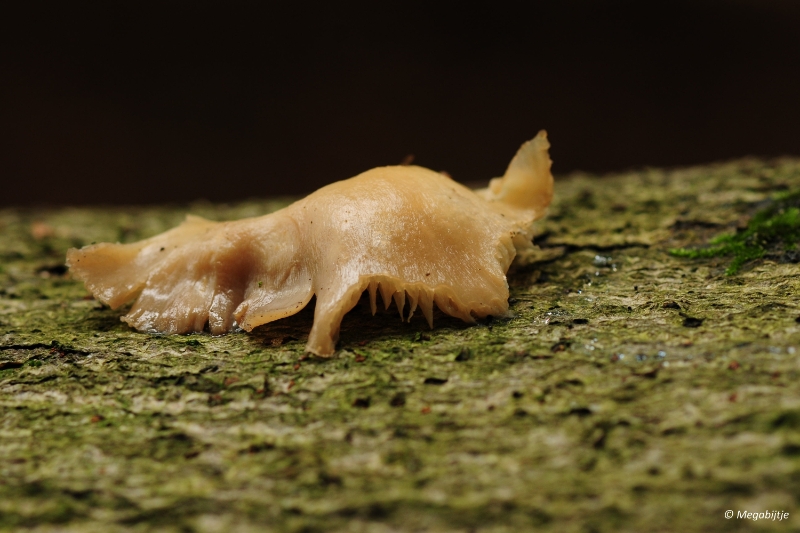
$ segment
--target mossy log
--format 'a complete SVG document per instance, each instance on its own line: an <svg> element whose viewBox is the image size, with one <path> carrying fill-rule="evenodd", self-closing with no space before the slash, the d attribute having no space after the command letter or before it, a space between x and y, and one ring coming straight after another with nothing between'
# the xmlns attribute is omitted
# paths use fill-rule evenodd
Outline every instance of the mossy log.
<svg viewBox="0 0 800 533"><path fill-rule="evenodd" d="M723 517L726 510L789 512L787 520L757 524L767 530L800 529L800 314L797 254L768 255L745 264L736 275L725 275L730 258L675 258L669 250L702 245L718 234L737 231L779 191L800 189L800 160L773 161L748 160L672 171L650 170L600 178L576 175L557 180L555 201L548 218L539 224L538 251L520 259L509 274L513 317L468 326L439 313L431 330L421 315L403 324L394 308L372 317L366 300L345 317L338 353L327 360L303 355L313 310L258 328L254 334L159 336L135 332L119 321L120 314L93 301L63 268L65 249L94 242L138 240L177 225L188 212L217 220L269 213L286 202L252 202L231 206L200 204L182 207L107 209L3 210L0 218L0 530L32 528L37 531L510 531L740 531L754 522Z"/></svg>

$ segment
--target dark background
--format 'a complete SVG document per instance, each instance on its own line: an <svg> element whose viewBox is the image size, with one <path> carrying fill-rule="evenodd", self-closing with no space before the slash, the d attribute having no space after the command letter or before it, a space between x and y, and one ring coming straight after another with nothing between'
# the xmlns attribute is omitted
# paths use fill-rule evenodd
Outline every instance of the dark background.
<svg viewBox="0 0 800 533"><path fill-rule="evenodd" d="M680 166L751 155L800 154L800 1L573 1L529 2L525 8L494 3L490 7L424 2L286 7L270 2L200 4L192 2L45 3L2 14L0 58L0 205L184 202L200 198L223 201L270 195L300 194L379 165L396 164L413 152L417 164L448 172L461 181L484 180L502 173L519 144L544 127L549 131L556 175L579 169L599 173L648 166Z"/></svg>

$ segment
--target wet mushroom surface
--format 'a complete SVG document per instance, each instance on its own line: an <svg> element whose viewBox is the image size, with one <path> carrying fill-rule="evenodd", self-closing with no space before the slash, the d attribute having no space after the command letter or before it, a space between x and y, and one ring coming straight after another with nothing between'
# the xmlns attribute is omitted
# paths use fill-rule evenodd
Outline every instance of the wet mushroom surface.
<svg viewBox="0 0 800 533"><path fill-rule="evenodd" d="M216 223L190 214L180 226L153 237L129 244L103 243L68 250L66 262L72 276L81 279L94 297L114 308L136 299L123 321L142 332L176 334L210 331L215 336L240 329L248 330L300 312L314 298L315 316L305 350L319 356L333 356L342 318L355 306L364 290L369 290L372 313L376 313L376 298L379 290L386 309L394 302L402 319L419 309L432 329L434 307L470 323L489 316L508 316L508 286L505 274L517 253L531 251L534 221L544 216L553 196L553 180L545 130L519 148L502 177L490 180L488 189L471 190L442 173L411 165L379 167L324 187L285 208L263 216ZM407 298L411 306L407 313L404 308Z"/></svg>

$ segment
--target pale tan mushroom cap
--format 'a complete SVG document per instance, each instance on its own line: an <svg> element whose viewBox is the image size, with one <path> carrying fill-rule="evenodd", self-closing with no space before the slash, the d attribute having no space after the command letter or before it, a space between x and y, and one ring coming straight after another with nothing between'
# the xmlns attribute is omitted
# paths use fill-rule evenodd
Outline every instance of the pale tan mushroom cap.
<svg viewBox="0 0 800 533"><path fill-rule="evenodd" d="M542 216L553 194L546 134L542 133L521 147L503 178L493 179L488 189L474 192L438 172L415 166L380 167L326 187L280 211L262 217L218 223L190 216L180 227L133 244L99 244L69 251L66 260L71 270L97 298L115 308L139 296L129 313L122 319L138 330L165 333L188 333L208 329L218 335L239 326L246 330L297 313L316 295L315 317L306 350L319 355L333 354L342 318L357 302L363 292L368 289L374 313L378 291L387 309L393 300L402 314L407 298L410 305L409 318L418 307L432 327L433 303L446 313L472 323L476 317L505 315L508 310L508 287L505 274L517 250L531 245L532 222Z"/></svg>

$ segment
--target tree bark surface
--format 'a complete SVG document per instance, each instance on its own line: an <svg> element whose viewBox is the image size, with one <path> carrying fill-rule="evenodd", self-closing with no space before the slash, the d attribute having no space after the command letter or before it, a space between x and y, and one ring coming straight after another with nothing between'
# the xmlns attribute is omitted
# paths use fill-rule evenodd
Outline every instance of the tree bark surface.
<svg viewBox="0 0 800 533"><path fill-rule="evenodd" d="M0 529L31 528L36 531L492 531L738 531L753 526L752 520L724 518L725 511L788 511L786 520L759 522L767 531L800 528L800 345L799 264L773 257L754 261L732 277L723 273L730 259L687 259L670 256L670 248L702 245L715 235L738 230L778 192L800 188L800 160L749 160L676 170L649 170L604 177L574 175L557 180L554 206L538 226L537 251L519 259L508 274L513 318L486 320L473 327L437 313L432 331L419 313L403 324L395 308L371 316L367 299L345 317L338 353L327 360L303 355L313 309L257 329L253 334L162 336L137 333L118 320L124 310L110 310L91 298L63 267L66 248L104 241L131 242L176 226L188 212L218 220L263 214L286 204L281 201L254 201L241 204L115 209L87 208L0 210Z"/></svg>

